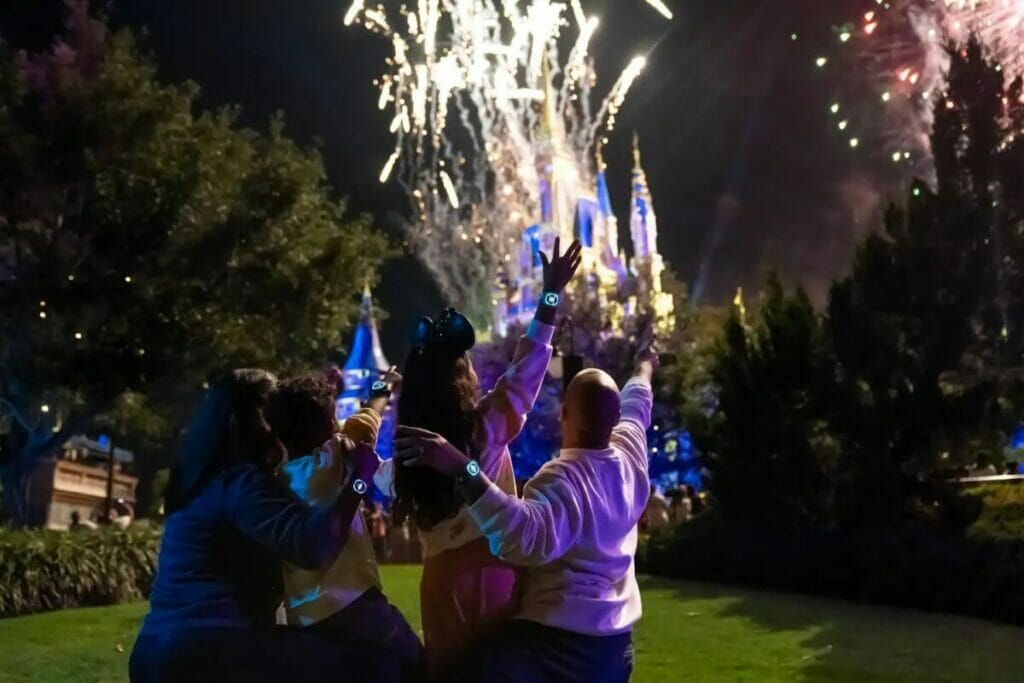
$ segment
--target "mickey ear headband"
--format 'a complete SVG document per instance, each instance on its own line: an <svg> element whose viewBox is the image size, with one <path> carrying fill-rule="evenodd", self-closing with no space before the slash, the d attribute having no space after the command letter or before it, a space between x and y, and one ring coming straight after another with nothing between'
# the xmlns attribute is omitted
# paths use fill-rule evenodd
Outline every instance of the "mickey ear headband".
<svg viewBox="0 0 1024 683"><path fill-rule="evenodd" d="M418 320L414 333L413 340L414 345L419 348L435 347L446 348L461 354L471 349L475 344L475 330L467 317L452 308L445 308L436 322L428 317L423 317Z"/></svg>

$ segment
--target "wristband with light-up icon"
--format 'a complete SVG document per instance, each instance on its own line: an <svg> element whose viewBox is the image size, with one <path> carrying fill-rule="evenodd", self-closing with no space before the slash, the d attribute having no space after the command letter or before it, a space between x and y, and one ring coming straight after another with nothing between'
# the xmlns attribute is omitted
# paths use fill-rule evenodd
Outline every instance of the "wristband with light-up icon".
<svg viewBox="0 0 1024 683"><path fill-rule="evenodd" d="M390 397L391 393L391 386L386 382L382 380L377 380L371 385L370 396L371 398L386 397Z"/></svg>
<svg viewBox="0 0 1024 683"><path fill-rule="evenodd" d="M470 460L464 467L463 471L457 478L460 483L462 483L470 479L473 479L481 475L481 468L478 462L474 460Z"/></svg>
<svg viewBox="0 0 1024 683"><path fill-rule="evenodd" d="M560 294L553 292L547 292L542 295L541 300L543 304L552 308L557 307L560 302Z"/></svg>
<svg viewBox="0 0 1024 683"><path fill-rule="evenodd" d="M354 492L361 496L366 494L369 489L367 482L360 478L358 478L353 481L352 486Z"/></svg>

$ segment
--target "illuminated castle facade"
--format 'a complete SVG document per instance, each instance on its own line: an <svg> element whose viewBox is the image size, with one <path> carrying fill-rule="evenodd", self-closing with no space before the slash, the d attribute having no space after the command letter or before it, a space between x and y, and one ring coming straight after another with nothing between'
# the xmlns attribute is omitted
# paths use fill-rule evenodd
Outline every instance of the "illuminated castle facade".
<svg viewBox="0 0 1024 683"><path fill-rule="evenodd" d="M674 309L674 297L662 289L664 262L657 246L657 220L645 172L641 163L638 139L634 135L634 162L630 219L630 229L634 252L633 259L628 262L619 244L618 222L612 208L605 175L605 164L598 153L597 171L589 188L582 180L577 166L559 142L564 138L555 128L557 117L546 115L544 121L549 134L537 153L540 221L524 231L517 260L512 268L500 273L493 291L494 310L493 334L503 338L516 323L524 324L532 317L543 283L539 250L550 251L557 236L564 250L576 238L583 245L583 260L580 270L587 289L594 294L614 326L619 326L623 320L650 310L659 325L667 325Z"/></svg>

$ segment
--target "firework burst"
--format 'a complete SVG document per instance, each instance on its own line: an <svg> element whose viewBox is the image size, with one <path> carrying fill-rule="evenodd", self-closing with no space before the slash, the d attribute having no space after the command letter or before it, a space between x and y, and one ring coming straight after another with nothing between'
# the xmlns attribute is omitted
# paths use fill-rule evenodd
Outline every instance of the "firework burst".
<svg viewBox="0 0 1024 683"><path fill-rule="evenodd" d="M848 139L852 148L860 148L873 155L882 155L912 173L928 176L932 173L929 141L934 103L940 96L949 62L949 45L962 44L973 34L979 38L1002 69L1012 74L1021 74L1024 66L1024 0L875 0L866 2L863 14L855 20L832 28L837 52L833 59L823 56L816 58L816 67L842 71L841 87L828 107L835 129ZM874 144L864 145L863 140L869 140Z"/></svg>
<svg viewBox="0 0 1024 683"><path fill-rule="evenodd" d="M553 198L555 217L571 220L574 198L592 195L596 158L631 87L645 65L643 56L633 59L597 100L598 80L589 47L599 28L599 19L586 13L580 0L561 2L550 0L419 0L394 12L356 0L343 15L345 25L358 24L392 43L383 75L377 80L380 110L388 112L395 145L380 174L381 182L398 181L408 194L413 215L408 232L409 245L435 277L445 297L481 317L492 308L491 282L516 255L525 229L540 216L538 155L543 151L555 167L563 192ZM670 19L672 10L661 0L646 0L655 11Z"/></svg>

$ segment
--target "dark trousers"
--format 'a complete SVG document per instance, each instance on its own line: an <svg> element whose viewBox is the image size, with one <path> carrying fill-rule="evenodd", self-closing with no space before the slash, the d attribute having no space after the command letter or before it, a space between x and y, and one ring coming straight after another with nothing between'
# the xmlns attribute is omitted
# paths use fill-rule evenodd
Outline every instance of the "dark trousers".
<svg viewBox="0 0 1024 683"><path fill-rule="evenodd" d="M379 648L328 642L321 636L295 628L254 627L243 628L178 629L140 635L132 651L129 667L131 683L281 683L356 683L399 680L399 668L391 655Z"/></svg>
<svg viewBox="0 0 1024 683"><path fill-rule="evenodd" d="M377 648L400 665L402 683L414 683L425 680L425 662L423 645L402 614L390 603L379 589L372 588L336 614L308 628L328 641Z"/></svg>
<svg viewBox="0 0 1024 683"><path fill-rule="evenodd" d="M447 680L454 683L628 683L633 668L633 647L630 633L600 637L583 635L522 620L510 620L501 626L495 633L462 657L455 674Z"/></svg>

